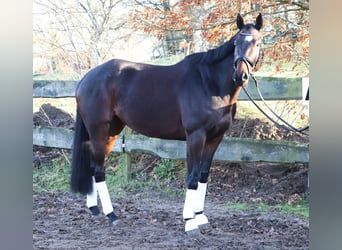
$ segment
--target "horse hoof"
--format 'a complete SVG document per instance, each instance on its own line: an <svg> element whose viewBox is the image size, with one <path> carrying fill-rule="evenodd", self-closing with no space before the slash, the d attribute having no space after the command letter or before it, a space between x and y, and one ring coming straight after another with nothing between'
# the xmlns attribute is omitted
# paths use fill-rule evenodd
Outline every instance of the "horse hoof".
<svg viewBox="0 0 342 250"><path fill-rule="evenodd" d="M192 238L196 238L200 236L201 234L200 230L198 228L196 229L190 230L185 232L187 236L191 237Z"/></svg>
<svg viewBox="0 0 342 250"><path fill-rule="evenodd" d="M209 233L212 229L211 225L209 224L211 223L205 223L207 224L198 225L200 232L200 233L205 234Z"/></svg>
<svg viewBox="0 0 342 250"><path fill-rule="evenodd" d="M100 212L97 206L92 206L94 207L89 207L90 212L91 210L92 215L96 217L99 216Z"/></svg>
<svg viewBox="0 0 342 250"><path fill-rule="evenodd" d="M123 220L117 219L115 220L111 222L110 221L110 225L116 227L120 227L124 226L124 223L121 221Z"/></svg>

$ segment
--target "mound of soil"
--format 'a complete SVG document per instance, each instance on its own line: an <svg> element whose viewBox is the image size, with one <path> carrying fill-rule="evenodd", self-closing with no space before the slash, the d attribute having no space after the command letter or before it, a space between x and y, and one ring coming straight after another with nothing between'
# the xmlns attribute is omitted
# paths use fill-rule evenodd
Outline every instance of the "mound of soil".
<svg viewBox="0 0 342 250"><path fill-rule="evenodd" d="M45 127L43 126L56 127L63 127L69 129L74 129L74 120L72 116L64 111L49 104L43 104L40 108L38 112L33 113L33 126L38 126ZM60 157L62 154L60 149L56 149L44 147L33 145L33 167L39 167L43 165L49 165L53 159Z"/></svg>
<svg viewBox="0 0 342 250"><path fill-rule="evenodd" d="M70 129L73 129L74 125L74 121L73 117L69 114L60 109L55 107L50 104L43 104L40 108L38 112L33 113L33 125L36 126L43 126L58 127L62 127Z"/></svg>

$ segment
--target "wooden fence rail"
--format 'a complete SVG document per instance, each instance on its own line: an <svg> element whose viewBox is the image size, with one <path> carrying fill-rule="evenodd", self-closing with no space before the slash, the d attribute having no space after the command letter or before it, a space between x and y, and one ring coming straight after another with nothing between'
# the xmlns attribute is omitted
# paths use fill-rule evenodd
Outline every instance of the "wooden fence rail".
<svg viewBox="0 0 342 250"><path fill-rule="evenodd" d="M240 138L231 137L223 139L215 155L214 160L234 162L258 162L260 161L267 162L290 163L301 162L305 163L309 161L309 145L306 143L296 143L284 141L259 140L248 138ZM186 145L184 141L168 140L157 139L135 134L129 135L125 134L125 152L130 153L148 153L156 155L163 158L172 159L186 159ZM72 149L73 131L68 129L52 127L41 127L33 126L33 145L59 148ZM122 145L122 135L119 136L111 152L123 152Z"/></svg>
<svg viewBox="0 0 342 250"><path fill-rule="evenodd" d="M309 143L296 143L284 141L258 140L247 138L230 138L224 138L214 156L214 160L233 162L264 162L291 163L300 162L305 163L309 162ZM151 138L140 135L125 134L125 153L128 158L130 153L150 153L166 159L186 159L186 146L184 141L166 140ZM296 100L303 99L306 93L308 79L296 78L280 78L258 77L261 90L266 100ZM33 126L33 145L59 148L72 149L73 131L68 129L52 127L39 127ZM33 98L53 98L74 97L76 81L34 81L33 88ZM123 152L122 145L122 135L120 135L113 148L112 152ZM248 88L253 98L258 99L255 87L250 83ZM126 180L128 181L130 177L130 163L126 167ZM246 95L242 92L239 97L239 100L246 100Z"/></svg>

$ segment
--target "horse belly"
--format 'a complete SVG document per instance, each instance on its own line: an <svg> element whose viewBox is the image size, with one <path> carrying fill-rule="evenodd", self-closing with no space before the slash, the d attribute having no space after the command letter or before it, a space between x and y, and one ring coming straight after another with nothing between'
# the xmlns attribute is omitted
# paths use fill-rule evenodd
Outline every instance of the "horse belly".
<svg viewBox="0 0 342 250"><path fill-rule="evenodd" d="M176 108L169 106L169 104L163 102L153 103L141 101L138 103L132 103L125 105L125 108L118 112L117 116L129 127L135 131L146 136L167 139L185 140L185 132L181 122L180 116L180 112Z"/></svg>

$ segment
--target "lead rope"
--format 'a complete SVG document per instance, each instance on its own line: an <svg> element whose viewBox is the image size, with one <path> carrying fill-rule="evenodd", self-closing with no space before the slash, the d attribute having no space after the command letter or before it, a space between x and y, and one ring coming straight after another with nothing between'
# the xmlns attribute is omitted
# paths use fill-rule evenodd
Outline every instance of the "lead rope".
<svg viewBox="0 0 342 250"><path fill-rule="evenodd" d="M307 135L309 135L303 131L307 130L310 127L308 126L301 129L298 129L294 127L274 112L265 101L262 95L258 85L258 81L257 80L253 74L250 74L255 83L256 88L259 96L263 103L271 112L274 115L285 124L286 124L286 126L279 123L272 118L264 111L260 108L260 107L251 96L248 92L244 86L243 89L246 94L252 102L259 110L261 112L278 127L283 129L289 131L295 132Z"/></svg>

